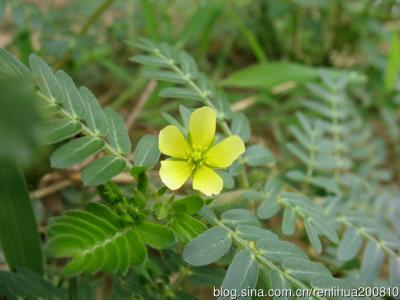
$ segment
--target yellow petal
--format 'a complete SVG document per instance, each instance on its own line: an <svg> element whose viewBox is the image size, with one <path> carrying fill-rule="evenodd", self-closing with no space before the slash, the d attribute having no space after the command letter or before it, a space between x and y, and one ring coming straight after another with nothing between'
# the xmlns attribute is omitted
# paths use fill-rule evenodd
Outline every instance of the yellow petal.
<svg viewBox="0 0 400 300"><path fill-rule="evenodd" d="M191 114L189 128L192 146L193 147L204 149L208 148L211 144L213 140L215 134L216 126L216 114L212 108L206 107L201 108L197 109Z"/></svg>
<svg viewBox="0 0 400 300"><path fill-rule="evenodd" d="M193 188L200 191L206 195L209 196L220 193L223 187L223 181L220 176L211 169L203 165L198 167L195 172L193 176Z"/></svg>
<svg viewBox="0 0 400 300"><path fill-rule="evenodd" d="M166 155L176 158L186 158L190 152L190 147L188 143L184 137L181 131L176 126L170 125L160 131L159 136L159 146L160 152Z"/></svg>
<svg viewBox="0 0 400 300"><path fill-rule="evenodd" d="M161 162L161 167L159 173L162 181L169 189L174 190L178 189L182 186L192 173L192 166L189 162L185 161L177 160L165 160Z"/></svg>
<svg viewBox="0 0 400 300"><path fill-rule="evenodd" d="M205 158L205 162L209 165L213 167L222 168L226 168L230 166L240 155L244 153L245 147L243 141L239 136L233 135L223 140L223 141L212 147L207 152Z"/></svg>

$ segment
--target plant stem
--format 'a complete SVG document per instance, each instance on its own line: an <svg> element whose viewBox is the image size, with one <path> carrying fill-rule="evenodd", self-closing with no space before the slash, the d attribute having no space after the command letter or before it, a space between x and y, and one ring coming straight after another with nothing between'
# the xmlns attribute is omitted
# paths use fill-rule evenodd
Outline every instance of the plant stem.
<svg viewBox="0 0 400 300"><path fill-rule="evenodd" d="M76 300L78 299L77 294L77 277L72 277L74 278L69 279L68 284L68 299L71 300Z"/></svg>
<svg viewBox="0 0 400 300"><path fill-rule="evenodd" d="M316 146L317 140L316 141L317 136L316 132L317 130L317 125L316 123L311 134L311 147L309 155L309 163L307 166L306 181L305 179L304 193L307 194L311 183L312 183L312 177L314 172L314 168L316 152L317 144Z"/></svg>
<svg viewBox="0 0 400 300"><path fill-rule="evenodd" d="M335 218L340 222L348 227L352 227L353 228L361 235L368 240L369 240L377 245L377 247L382 249L383 250L389 255L397 257L400 257L400 254L396 253L396 252L385 245L384 241L381 241L376 238L361 228L352 223L344 216L339 216Z"/></svg>

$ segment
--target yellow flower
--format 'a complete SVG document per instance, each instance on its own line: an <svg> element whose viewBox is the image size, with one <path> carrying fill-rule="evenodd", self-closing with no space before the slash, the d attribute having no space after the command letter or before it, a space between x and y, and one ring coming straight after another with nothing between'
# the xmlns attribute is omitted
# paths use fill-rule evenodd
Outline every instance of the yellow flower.
<svg viewBox="0 0 400 300"><path fill-rule="evenodd" d="M179 189L192 175L193 188L200 191L208 196L220 193L223 187L223 180L212 168L227 168L245 151L245 147L241 137L234 135L230 136L214 146L213 144L216 127L216 114L210 107L202 107L194 111L190 116L189 129L189 136L187 141L182 133L176 126L170 125L161 130L159 136L159 146L160 152L171 157L171 158L161 162L160 177L164 184L172 190Z"/></svg>

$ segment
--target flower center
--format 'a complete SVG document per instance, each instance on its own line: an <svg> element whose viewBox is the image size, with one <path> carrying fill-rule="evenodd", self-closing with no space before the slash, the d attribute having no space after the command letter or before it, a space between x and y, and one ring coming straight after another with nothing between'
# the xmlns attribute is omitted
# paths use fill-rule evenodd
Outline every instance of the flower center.
<svg viewBox="0 0 400 300"><path fill-rule="evenodd" d="M191 154L191 155L190 159L193 164L197 164L196 165L201 163L202 159L202 152L200 151L193 151Z"/></svg>

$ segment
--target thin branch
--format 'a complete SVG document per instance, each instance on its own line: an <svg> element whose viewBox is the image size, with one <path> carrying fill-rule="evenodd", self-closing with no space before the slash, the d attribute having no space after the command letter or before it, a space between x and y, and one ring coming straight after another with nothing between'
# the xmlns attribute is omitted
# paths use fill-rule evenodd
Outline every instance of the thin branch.
<svg viewBox="0 0 400 300"><path fill-rule="evenodd" d="M242 111L246 109L256 103L255 97L249 97L242 100L236 102L232 105L231 106L232 111L237 112Z"/></svg>
<svg viewBox="0 0 400 300"><path fill-rule="evenodd" d="M40 199L55 193L65 188L81 182L81 178L79 172L77 172L70 175L68 179L60 180L62 181L57 181L42 188L36 190L30 193L32 198ZM126 184L133 183L134 181L129 173L122 173L112 178L112 182L113 181L120 184Z"/></svg>
<svg viewBox="0 0 400 300"><path fill-rule="evenodd" d="M70 186L74 183L73 182L71 179L67 179L60 181L53 184L54 185L47 186L43 188L37 190L31 193L31 197L34 198L42 198L51 194L58 192L58 191Z"/></svg>
<svg viewBox="0 0 400 300"><path fill-rule="evenodd" d="M157 86L157 82L153 80L149 81L132 110L127 120L126 125L128 129L128 130L132 128L133 125L143 108L145 104Z"/></svg>

